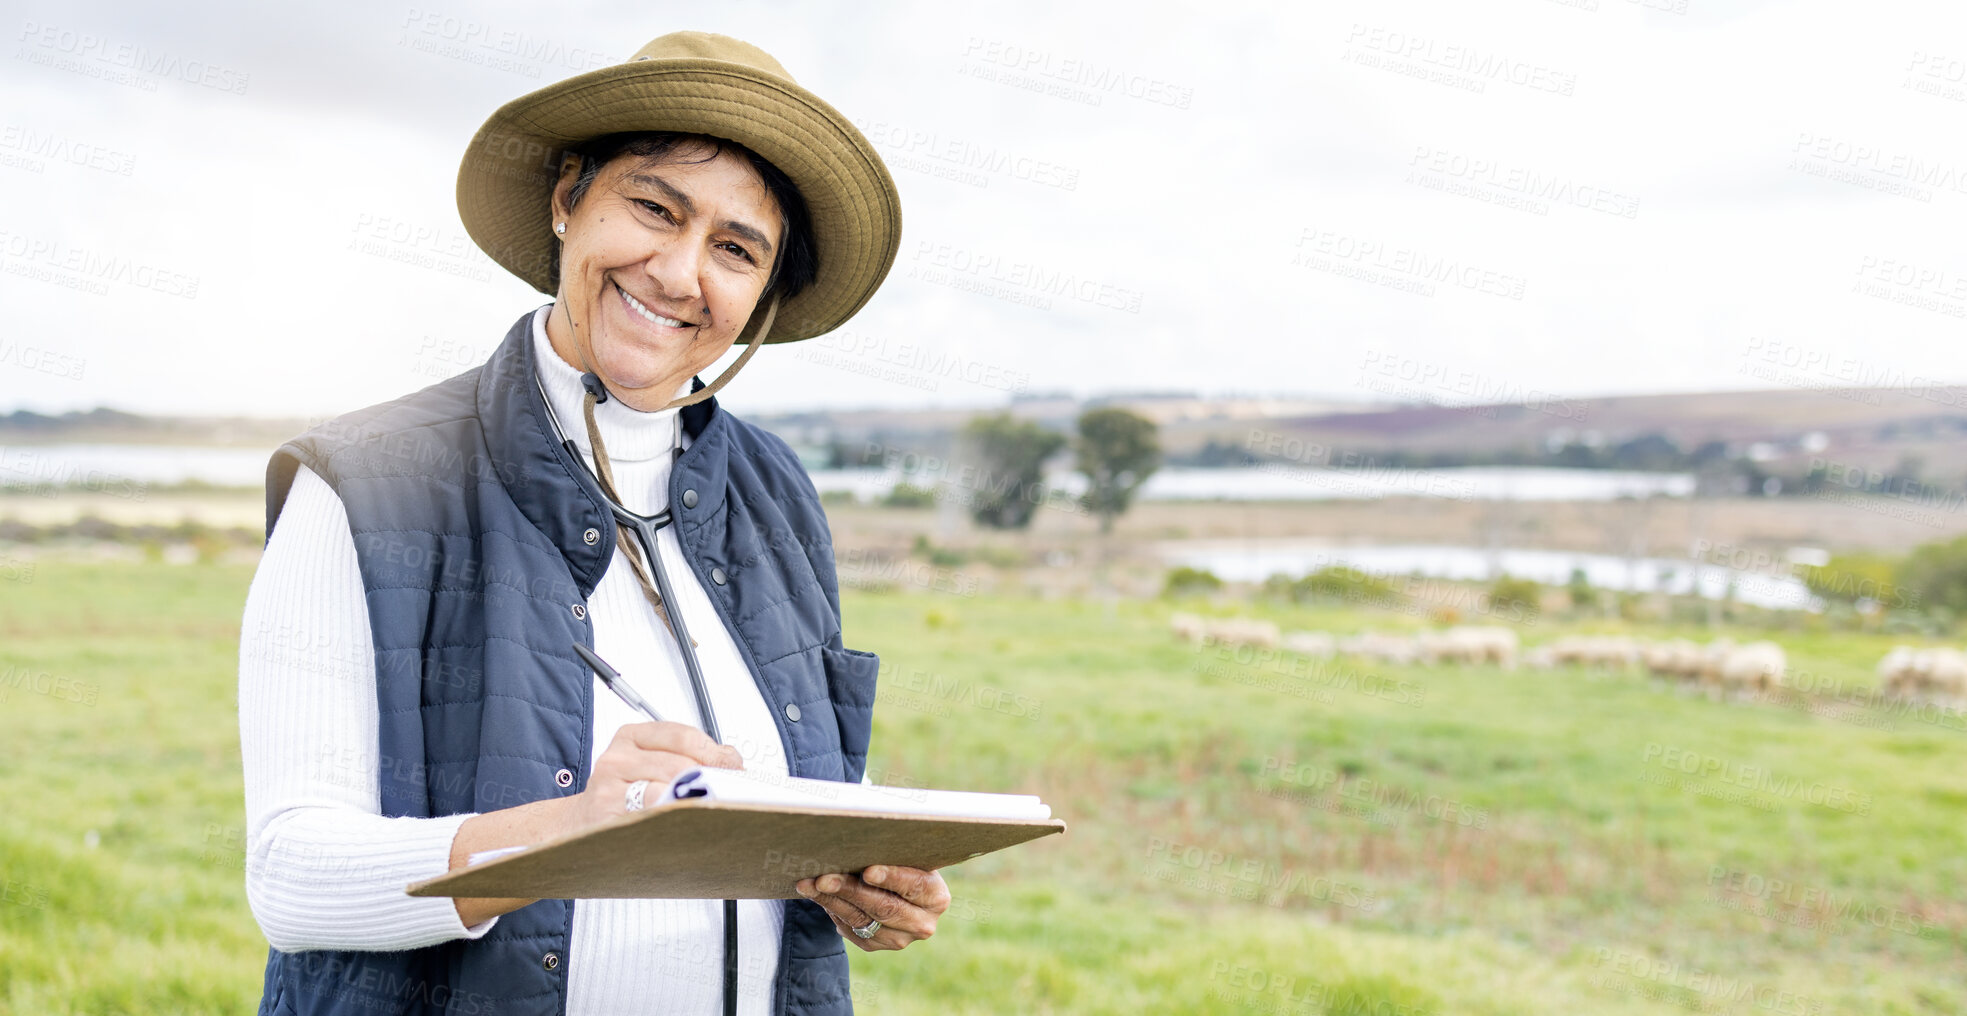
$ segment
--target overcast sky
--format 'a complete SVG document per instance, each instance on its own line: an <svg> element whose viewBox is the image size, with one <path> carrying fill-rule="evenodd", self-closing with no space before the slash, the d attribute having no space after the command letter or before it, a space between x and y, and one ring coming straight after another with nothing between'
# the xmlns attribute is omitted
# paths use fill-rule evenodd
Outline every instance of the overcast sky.
<svg viewBox="0 0 1967 1016"><path fill-rule="evenodd" d="M475 364L540 297L471 248L455 213L454 184L463 146L494 107L546 84L624 58L653 36L690 27L754 41L870 134L903 192L904 247L882 291L840 334L762 351L724 398L741 413L817 407L992 405L1014 392L1160 389L1450 401L1847 383L1967 382L1967 34L1958 3L1757 3L1738 0L1344 0L1326 3L775 3L758 0L592 4L493 3L171 4L32 0L12 4L1 68L0 408L320 415L395 397ZM1038 273L1076 281L1066 293L1033 286Z"/></svg>

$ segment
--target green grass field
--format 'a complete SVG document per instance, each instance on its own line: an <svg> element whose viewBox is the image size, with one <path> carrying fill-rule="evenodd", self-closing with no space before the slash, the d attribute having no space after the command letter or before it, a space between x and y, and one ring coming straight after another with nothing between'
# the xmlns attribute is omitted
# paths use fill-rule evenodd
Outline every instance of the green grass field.
<svg viewBox="0 0 1967 1016"><path fill-rule="evenodd" d="M1792 1014L1967 1013L1967 723L1867 704L1721 703L1632 674L1316 666L1180 645L1168 635L1169 603L1089 603L849 592L846 642L883 654L873 765L876 781L1043 794L1071 832L949 870L957 900L935 940L900 953L853 957L861 1010L876 1013L1642 1013L1688 1011ZM265 947L245 903L235 682L238 621L250 570L230 565L43 565L25 582L0 583L0 763L11 799L0 815L0 1011L25 1014L249 1012L257 999ZM1815 681L1863 690L1887 639L1811 632L1778 637ZM1391 614L1260 608L1288 628L1396 627ZM1548 623L1521 631L1531 644L1561 633Z"/></svg>

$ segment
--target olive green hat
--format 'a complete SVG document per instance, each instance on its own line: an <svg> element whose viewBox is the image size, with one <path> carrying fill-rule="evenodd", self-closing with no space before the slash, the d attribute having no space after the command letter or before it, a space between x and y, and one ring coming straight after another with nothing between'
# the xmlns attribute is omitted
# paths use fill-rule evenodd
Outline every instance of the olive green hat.
<svg viewBox="0 0 1967 1016"><path fill-rule="evenodd" d="M795 341L824 334L842 325L872 297L892 266L900 245L901 209L894 180L871 144L845 116L797 83L773 57L749 43L717 34L689 31L656 37L623 63L587 72L527 94L502 106L479 128L462 160L457 187L459 213L469 235L489 257L544 294L557 295L552 280L560 249L553 233L549 201L565 148L602 135L633 130L699 133L738 142L775 165L794 182L809 208L818 260L817 278L804 291L780 303L765 344ZM748 342L768 315L755 315L738 339Z"/></svg>

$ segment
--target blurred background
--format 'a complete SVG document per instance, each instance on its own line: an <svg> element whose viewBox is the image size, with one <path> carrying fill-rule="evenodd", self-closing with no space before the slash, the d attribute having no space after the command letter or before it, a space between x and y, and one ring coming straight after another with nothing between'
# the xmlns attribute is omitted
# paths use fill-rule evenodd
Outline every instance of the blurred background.
<svg viewBox="0 0 1967 1016"><path fill-rule="evenodd" d="M1967 309L1967 17L1949 5L1636 0L1270 4L517 4L10 4L0 104L0 763L0 1013L236 1012L256 1004L265 944L246 907L235 689L240 610L263 536L262 472L273 448L316 423L470 370L540 297L480 254L456 219L453 184L465 142L499 104L688 27L754 41L862 128L903 192L904 245L882 292L840 332L763 352L719 402L791 442L822 492L834 531L848 644L884 658L871 769L876 782L1042 794L1071 833L950 870L957 901L935 941L899 956L854 956L856 1000L868 1012L1552 1013L1967 1012L1959 970L1967 922Z"/></svg>

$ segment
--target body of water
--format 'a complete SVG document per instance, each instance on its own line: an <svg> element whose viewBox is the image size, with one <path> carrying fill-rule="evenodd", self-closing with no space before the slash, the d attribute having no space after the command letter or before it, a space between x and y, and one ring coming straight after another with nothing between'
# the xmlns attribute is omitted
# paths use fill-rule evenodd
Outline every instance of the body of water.
<svg viewBox="0 0 1967 1016"><path fill-rule="evenodd" d="M1156 472L1140 492L1140 499L1159 501L1274 501L1432 497L1457 500L1577 501L1660 496L1683 497L1693 494L1695 480L1691 474L1499 467L1436 469L1379 468L1363 469L1271 466L1212 469L1167 467ZM811 475L820 491L845 491L863 500L879 499L903 481L931 486L939 477L912 477L896 471L866 470L814 470ZM1076 496L1085 490L1084 477L1075 472L1056 472L1047 475L1047 483L1059 496ZM967 482L965 476L950 474L946 479L961 486Z"/></svg>
<svg viewBox="0 0 1967 1016"><path fill-rule="evenodd" d="M1505 573L1549 584L1567 583L1573 569L1582 569L1592 586L1616 590L1659 591L1719 598L1732 593L1741 602L1780 608L1812 607L1818 602L1796 578L1672 560L1541 550L1435 545L1338 546L1305 541L1194 542L1163 545L1168 562L1206 569L1229 580L1259 581L1276 572L1296 576L1330 565L1346 565L1368 573L1485 581ZM1142 491L1143 499L1163 501L1288 501L1419 496L1466 500L1608 500L1623 497L1688 496L1694 487L1691 475L1532 468L1364 469L1263 466L1225 469L1164 468ZM152 486L196 481L222 487L255 487L262 483L271 449L102 444L0 445L0 486L49 490L68 488L130 494ZM821 469L810 473L820 492L847 492L864 501L878 500L904 480L925 486L935 480L894 471ZM1085 483L1077 473L1050 474L1054 498L1077 497ZM951 473L944 481L961 487L968 477Z"/></svg>
<svg viewBox="0 0 1967 1016"><path fill-rule="evenodd" d="M1278 573L1296 577L1326 567L1343 565L1373 575L1401 576L1416 574L1431 578L1486 582L1505 574L1550 585L1567 584L1574 569L1581 569L1591 586L1610 590L1688 594L1719 600L1731 594L1738 602L1780 609L1821 609L1821 603L1798 578L1786 574L1762 573L1672 559L1623 557L1566 551L1417 544L1403 545L1342 546L1312 541L1266 540L1262 541L1184 541L1162 545L1161 553L1167 563L1205 569L1227 580L1257 582Z"/></svg>
<svg viewBox="0 0 1967 1016"><path fill-rule="evenodd" d="M1431 497L1459 500L1576 501L1659 496L1682 497L1692 494L1695 480L1690 474L1495 467L1440 469L1311 467L1274 465L1221 469L1166 467L1152 476L1139 497L1159 501L1273 501ZM102 444L0 445L0 486L91 487L165 484L198 481L218 486L258 486L272 449ZM847 492L866 502L880 499L902 481L931 486L939 479L959 486L988 484L954 472L939 476L910 476L899 471L818 469L810 474L821 492ZM1084 490L1084 478L1075 472L1060 471L1046 477L1054 497L1075 497Z"/></svg>
<svg viewBox="0 0 1967 1016"><path fill-rule="evenodd" d="M92 490L115 490L198 481L216 486L243 487L262 485L272 449L193 446L94 444L52 444L25 446L0 446L0 487L69 488Z"/></svg>

